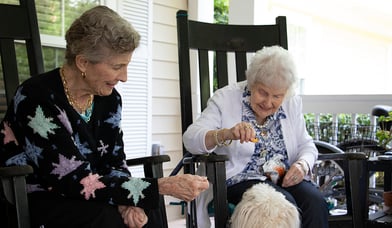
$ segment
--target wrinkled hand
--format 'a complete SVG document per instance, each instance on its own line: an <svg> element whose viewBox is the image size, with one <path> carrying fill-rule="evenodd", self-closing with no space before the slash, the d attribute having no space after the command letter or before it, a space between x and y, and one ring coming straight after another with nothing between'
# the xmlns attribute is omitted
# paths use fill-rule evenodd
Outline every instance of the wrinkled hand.
<svg viewBox="0 0 392 228"><path fill-rule="evenodd" d="M294 163L287 172L285 176L284 177L282 184L282 187L288 187L293 186L303 181L305 175L301 168L298 164Z"/></svg>
<svg viewBox="0 0 392 228"><path fill-rule="evenodd" d="M252 126L249 122L241 122L239 123L238 123L231 128L229 130L231 135L230 139L235 140L240 140L240 143L247 142L253 142L255 139L255 131Z"/></svg>
<svg viewBox="0 0 392 228"><path fill-rule="evenodd" d="M209 184L207 178L196 175L186 174L180 174L175 176L165 177L158 179L159 193L163 195L170 195L177 198L188 202L196 198L198 195L209 187Z"/></svg>
<svg viewBox="0 0 392 228"><path fill-rule="evenodd" d="M148 222L148 218L143 209L138 207L130 206L124 206L120 205L119 207L118 205L118 210L123 218L124 222L128 227L129 228L141 228Z"/></svg>

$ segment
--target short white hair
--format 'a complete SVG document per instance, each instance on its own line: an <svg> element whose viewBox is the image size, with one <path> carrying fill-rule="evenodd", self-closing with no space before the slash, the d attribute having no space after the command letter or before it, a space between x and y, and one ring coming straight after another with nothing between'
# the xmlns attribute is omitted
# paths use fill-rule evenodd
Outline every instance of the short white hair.
<svg viewBox="0 0 392 228"><path fill-rule="evenodd" d="M254 85L258 83L264 84L265 86L283 89L286 89L286 97L294 96L298 81L296 69L294 61L290 53L285 49L279 46L275 45L276 46L264 47L256 52L246 72L248 87L250 91Z"/></svg>

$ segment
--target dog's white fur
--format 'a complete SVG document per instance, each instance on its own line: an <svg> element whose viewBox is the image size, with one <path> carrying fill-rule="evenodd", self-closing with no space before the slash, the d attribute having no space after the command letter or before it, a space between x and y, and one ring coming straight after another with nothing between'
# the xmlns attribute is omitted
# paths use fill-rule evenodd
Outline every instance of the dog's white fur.
<svg viewBox="0 0 392 228"><path fill-rule="evenodd" d="M261 183L253 186L244 193L242 199L238 205L237 205L231 218L231 228L296 228L300 227L300 216L296 207L286 199L284 195L265 183Z"/></svg>

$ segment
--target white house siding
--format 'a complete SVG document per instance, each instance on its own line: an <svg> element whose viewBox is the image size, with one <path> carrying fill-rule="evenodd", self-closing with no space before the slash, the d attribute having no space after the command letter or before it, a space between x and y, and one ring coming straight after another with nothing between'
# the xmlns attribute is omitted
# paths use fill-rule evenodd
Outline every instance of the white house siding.
<svg viewBox="0 0 392 228"><path fill-rule="evenodd" d="M152 142L159 142L164 146L164 150L171 158L171 162L165 164L164 168L167 174L171 171L181 158L182 154L181 129L180 112L178 66L176 20L176 13L178 9L187 9L187 0L181 0L169 1L165 0L153 0L153 40L152 63Z"/></svg>
<svg viewBox="0 0 392 228"><path fill-rule="evenodd" d="M152 66L152 142L160 142L163 146L165 153L170 156L171 161L164 164L165 176L168 176L171 171L182 157L182 147L181 126L180 111L179 88L177 46L176 17L177 10L182 9L187 9L188 5L186 0L153 0L153 29ZM168 220L172 220L181 217L181 207L177 206L167 205ZM170 197L166 197L166 203L177 202L180 200Z"/></svg>

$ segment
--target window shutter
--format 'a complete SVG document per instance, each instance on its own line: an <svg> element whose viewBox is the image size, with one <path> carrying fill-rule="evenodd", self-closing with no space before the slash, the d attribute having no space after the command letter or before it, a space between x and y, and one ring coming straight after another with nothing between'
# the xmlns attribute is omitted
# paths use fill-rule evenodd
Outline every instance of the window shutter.
<svg viewBox="0 0 392 228"><path fill-rule="evenodd" d="M129 21L140 34L141 38L140 46L134 52L131 62L128 67L128 79L126 83L119 83L117 88L121 94L123 103L122 118L122 128L124 132L124 137L125 151L127 158L142 157L150 154L151 148L151 77L150 72L151 60L149 60L149 56L151 44L150 20L151 4L151 0L125 0L118 4L119 14Z"/></svg>

